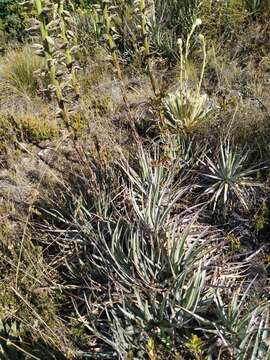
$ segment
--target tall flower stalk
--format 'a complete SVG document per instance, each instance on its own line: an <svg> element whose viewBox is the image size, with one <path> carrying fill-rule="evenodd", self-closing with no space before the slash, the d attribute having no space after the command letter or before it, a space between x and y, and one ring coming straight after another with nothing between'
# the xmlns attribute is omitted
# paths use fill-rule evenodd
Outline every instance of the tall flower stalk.
<svg viewBox="0 0 270 360"><path fill-rule="evenodd" d="M134 121L131 114L125 85L124 81L117 51L117 47L114 39L118 36L115 32L113 21L113 14L111 14L110 9L106 1L102 1L102 11L103 25L105 29L105 35L108 47L110 52L111 58L111 63L115 70L120 83L121 92L123 100L127 113L132 132L137 141L137 131L135 127Z"/></svg>
<svg viewBox="0 0 270 360"><path fill-rule="evenodd" d="M74 104L79 98L79 87L77 79L77 67L74 56L77 46L74 46L74 35L70 29L72 18L70 12L64 8L68 0L27 0L23 5L30 9L34 9L36 16L34 20L34 25L28 30L40 34L40 42L34 45L37 55L44 57L46 60L46 70L50 83L47 89L51 97L56 97L59 110L58 113L66 125L70 126L70 114L74 109Z"/></svg>
<svg viewBox="0 0 270 360"><path fill-rule="evenodd" d="M159 92L157 82L153 73L151 57L150 42L149 37L150 19L149 21L146 5L145 0L138 0L138 10L140 17L140 27L142 36L143 50L147 65L147 69L153 91L155 95L155 96L159 96Z"/></svg>
<svg viewBox="0 0 270 360"><path fill-rule="evenodd" d="M168 95L164 102L165 114L168 121L168 125L175 130L179 131L186 135L191 133L195 128L199 126L206 117L210 110L206 94L201 94L202 83L205 72L207 54L206 53L206 44L204 36L201 33L199 36L200 44L203 56L199 79L193 88L189 84L189 79L188 66L190 54L190 43L193 35L197 27L201 24L201 20L197 19L194 23L189 34L188 35L185 44L181 38L178 41L180 60L179 87L177 91L169 94Z"/></svg>

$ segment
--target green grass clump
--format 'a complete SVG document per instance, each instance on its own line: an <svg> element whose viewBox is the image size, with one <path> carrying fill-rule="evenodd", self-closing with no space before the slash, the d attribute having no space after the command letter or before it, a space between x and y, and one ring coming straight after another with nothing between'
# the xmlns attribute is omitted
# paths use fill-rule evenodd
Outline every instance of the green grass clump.
<svg viewBox="0 0 270 360"><path fill-rule="evenodd" d="M1 59L0 66L0 82L1 96L9 96L12 94L17 94L23 96L32 96L36 95L39 88L38 78L35 76L35 72L43 68L44 63L42 59L36 55L29 45L27 45L22 48L17 48L8 50L4 57Z"/></svg>

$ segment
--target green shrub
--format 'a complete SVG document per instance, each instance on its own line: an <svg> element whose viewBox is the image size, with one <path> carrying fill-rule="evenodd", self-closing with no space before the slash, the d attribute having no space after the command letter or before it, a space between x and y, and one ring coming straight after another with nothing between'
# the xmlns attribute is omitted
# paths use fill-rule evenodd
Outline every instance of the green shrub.
<svg viewBox="0 0 270 360"><path fill-rule="evenodd" d="M21 0L0 0L0 30L4 31L7 34L9 38L16 39L21 41L26 34L25 30L27 27L27 21L30 15L25 12L23 12L20 6Z"/></svg>
<svg viewBox="0 0 270 360"><path fill-rule="evenodd" d="M13 116L0 116L0 147L11 142L15 140L26 142L33 142L33 143L51 139L57 136L59 129L55 123L45 118L40 119L39 117L31 115L26 115L14 118Z"/></svg>

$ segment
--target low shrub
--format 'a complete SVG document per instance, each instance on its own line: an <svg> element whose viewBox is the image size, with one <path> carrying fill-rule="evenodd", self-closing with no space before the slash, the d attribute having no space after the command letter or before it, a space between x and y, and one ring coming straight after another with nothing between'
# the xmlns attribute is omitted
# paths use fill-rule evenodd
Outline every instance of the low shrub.
<svg viewBox="0 0 270 360"><path fill-rule="evenodd" d="M0 144L16 140L22 142L39 142L43 140L49 140L54 138L59 134L59 129L55 123L44 118L41 119L36 116L29 114L31 115L25 115L21 117L15 118L12 116L4 116L0 117Z"/></svg>

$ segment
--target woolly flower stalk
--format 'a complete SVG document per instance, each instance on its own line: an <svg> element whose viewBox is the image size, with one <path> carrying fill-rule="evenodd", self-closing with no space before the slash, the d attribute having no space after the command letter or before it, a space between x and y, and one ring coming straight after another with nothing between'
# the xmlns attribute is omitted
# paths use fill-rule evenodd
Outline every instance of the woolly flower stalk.
<svg viewBox="0 0 270 360"><path fill-rule="evenodd" d="M199 18L198 17L195 21L194 26L200 26L202 24L202 20Z"/></svg>
<svg viewBox="0 0 270 360"><path fill-rule="evenodd" d="M199 34L198 39L199 37L199 40L203 43L205 39L204 35L203 34Z"/></svg>
<svg viewBox="0 0 270 360"><path fill-rule="evenodd" d="M183 43L183 40L180 38L178 38L177 43L179 47L182 47Z"/></svg>

